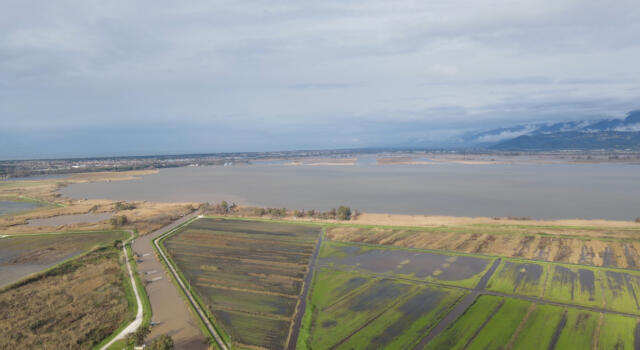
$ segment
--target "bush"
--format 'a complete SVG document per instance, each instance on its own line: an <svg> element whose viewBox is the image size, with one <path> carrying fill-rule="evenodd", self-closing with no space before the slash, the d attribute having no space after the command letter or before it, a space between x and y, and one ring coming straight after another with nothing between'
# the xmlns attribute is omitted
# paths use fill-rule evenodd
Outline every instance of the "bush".
<svg viewBox="0 0 640 350"><path fill-rule="evenodd" d="M154 339L150 346L150 350L173 350L174 348L174 342L170 335L164 334Z"/></svg>
<svg viewBox="0 0 640 350"><path fill-rule="evenodd" d="M338 220L350 220L351 218L351 211L350 207L342 206L340 206L337 210L336 215L335 215Z"/></svg>
<svg viewBox="0 0 640 350"><path fill-rule="evenodd" d="M267 208L267 213L273 217L278 218L279 218L283 217L287 215L287 211L286 208Z"/></svg>
<svg viewBox="0 0 640 350"><path fill-rule="evenodd" d="M635 220L636 223L640 223L640 217L637 217Z"/></svg>
<svg viewBox="0 0 640 350"><path fill-rule="evenodd" d="M132 333L127 336L127 344L130 346L136 346L141 345L143 344L146 337L150 332L150 330L148 326L140 326L136 332Z"/></svg>
<svg viewBox="0 0 640 350"><path fill-rule="evenodd" d="M301 218L305 216L305 214L304 210L300 211L301 210L294 210L294 216L298 218Z"/></svg>
<svg viewBox="0 0 640 350"><path fill-rule="evenodd" d="M128 220L126 216L124 215L118 215L120 216L115 216L110 219L111 224L115 227L119 227L127 224L128 222Z"/></svg>
<svg viewBox="0 0 640 350"><path fill-rule="evenodd" d="M115 211L130 210L132 210L136 208L137 207L133 204L124 202L117 202L115 205Z"/></svg>

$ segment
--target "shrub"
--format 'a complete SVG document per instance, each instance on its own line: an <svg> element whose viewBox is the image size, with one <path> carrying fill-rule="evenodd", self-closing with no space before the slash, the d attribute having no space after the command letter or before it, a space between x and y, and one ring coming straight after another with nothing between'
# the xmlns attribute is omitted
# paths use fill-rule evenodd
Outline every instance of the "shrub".
<svg viewBox="0 0 640 350"><path fill-rule="evenodd" d="M110 219L112 226L117 227L119 227L127 224L128 222L128 220L126 216L124 215L118 215L120 216L115 216Z"/></svg>
<svg viewBox="0 0 640 350"><path fill-rule="evenodd" d="M136 208L137 207L133 204L124 202L117 202L115 205L115 211L130 210L132 210Z"/></svg>
<svg viewBox="0 0 640 350"><path fill-rule="evenodd" d="M143 344L146 337L150 332L150 330L148 326L140 326L136 332L132 333L127 336L127 344L131 346L135 346Z"/></svg>
<svg viewBox="0 0 640 350"><path fill-rule="evenodd" d="M300 211L301 210L294 210L294 216L298 218L301 218L305 216L305 214L304 210Z"/></svg>
<svg viewBox="0 0 640 350"><path fill-rule="evenodd" d="M173 350L174 348L174 342L170 335L164 334L154 339L150 346L150 350Z"/></svg>
<svg viewBox="0 0 640 350"><path fill-rule="evenodd" d="M637 217L635 220L636 223L640 223L640 217Z"/></svg>
<svg viewBox="0 0 640 350"><path fill-rule="evenodd" d="M351 211L350 207L342 206L340 206L337 210L336 215L335 215L338 220L350 220L351 218Z"/></svg>

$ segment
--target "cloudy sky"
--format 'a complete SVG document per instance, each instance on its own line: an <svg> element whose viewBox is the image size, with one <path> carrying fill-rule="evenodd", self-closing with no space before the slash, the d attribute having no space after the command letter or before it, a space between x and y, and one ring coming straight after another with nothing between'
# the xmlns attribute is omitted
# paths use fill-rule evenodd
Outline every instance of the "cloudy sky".
<svg viewBox="0 0 640 350"><path fill-rule="evenodd" d="M637 0L602 0L398 1L287 0L275 1L51 1L5 0L0 4L0 159L46 157L271 150L287 149L388 146L416 143L431 145L454 143L462 132L534 121L556 121L623 116L629 110L640 108L640 7Z"/></svg>

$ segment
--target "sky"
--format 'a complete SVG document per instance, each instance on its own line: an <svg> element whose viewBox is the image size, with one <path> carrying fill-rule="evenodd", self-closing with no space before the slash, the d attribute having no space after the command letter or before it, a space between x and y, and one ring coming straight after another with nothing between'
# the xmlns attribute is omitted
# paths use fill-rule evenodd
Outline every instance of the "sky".
<svg viewBox="0 0 640 350"><path fill-rule="evenodd" d="M157 0L63 1L3 0L0 6L0 159L133 155L375 147L455 145L466 132L532 122L548 122L624 116L628 111L640 108L640 8L636 0L597 1L593 0L407 1L300 1L169 1Z"/></svg>

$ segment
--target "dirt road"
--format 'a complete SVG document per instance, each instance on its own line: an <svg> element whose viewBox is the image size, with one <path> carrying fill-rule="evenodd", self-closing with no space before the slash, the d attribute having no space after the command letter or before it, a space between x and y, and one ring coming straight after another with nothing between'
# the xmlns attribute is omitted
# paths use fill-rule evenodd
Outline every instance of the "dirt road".
<svg viewBox="0 0 640 350"><path fill-rule="evenodd" d="M159 323L152 327L151 333L147 339L149 341L162 334L169 334L174 340L176 349L208 349L207 339L200 330L192 313L167 274L165 269L156 256L152 247L152 240L197 215L192 214L182 218L171 224L149 234L138 238L133 243L133 250L139 259L138 268L142 281L151 281L146 286L152 309L152 322Z"/></svg>

